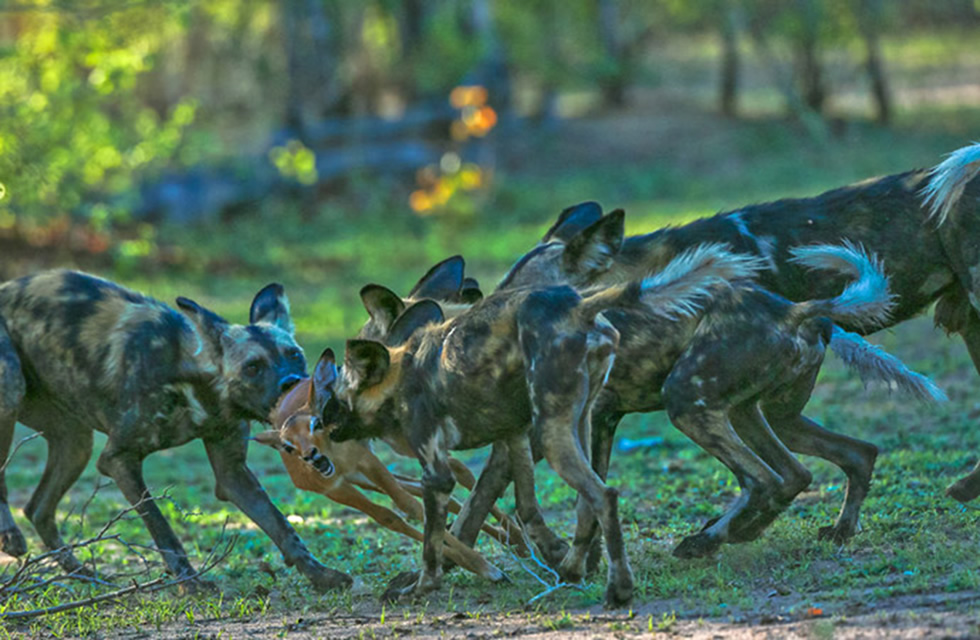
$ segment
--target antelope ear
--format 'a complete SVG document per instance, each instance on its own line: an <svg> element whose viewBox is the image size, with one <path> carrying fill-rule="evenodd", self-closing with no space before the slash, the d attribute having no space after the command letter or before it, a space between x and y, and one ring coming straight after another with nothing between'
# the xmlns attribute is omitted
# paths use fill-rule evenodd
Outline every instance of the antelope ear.
<svg viewBox="0 0 980 640"><path fill-rule="evenodd" d="M624 211L617 209L599 220L568 241L563 258L568 272L591 278L599 275L609 270L616 255L621 251L624 238Z"/></svg>
<svg viewBox="0 0 980 640"><path fill-rule="evenodd" d="M413 304L404 311L394 323L385 339L385 345L392 347L398 346L407 341L416 330L428 324L442 322L444 317L441 307L435 302L429 299L425 299Z"/></svg>
<svg viewBox="0 0 980 640"><path fill-rule="evenodd" d="M355 339L347 341L344 365L345 375L349 376L353 389L360 390L379 384L383 380L390 366L390 356L387 348L379 342Z"/></svg>
<svg viewBox="0 0 980 640"><path fill-rule="evenodd" d="M409 294L408 298L427 298L439 301L451 301L457 297L464 282L464 273L465 263L462 256L456 255L442 261L434 266L418 281Z"/></svg>
<svg viewBox="0 0 980 640"><path fill-rule="evenodd" d="M221 337L230 325L224 318L189 299L181 296L176 299L177 306L193 323L201 335L215 346L219 346Z"/></svg>
<svg viewBox="0 0 980 640"><path fill-rule="evenodd" d="M470 277L465 277L459 293L459 302L466 304L474 304L479 301L484 297L477 280Z"/></svg>
<svg viewBox="0 0 980 640"><path fill-rule="evenodd" d="M377 329L379 336L386 335L396 318L404 311L405 305L401 298L388 288L377 284L369 284L361 289L360 296L363 303Z"/></svg>
<svg viewBox="0 0 980 640"><path fill-rule="evenodd" d="M277 283L271 283L258 292L254 298L250 308L249 320L250 324L265 323L271 324L293 335L295 330L291 317L288 299L281 284Z"/></svg>
<svg viewBox="0 0 980 640"><path fill-rule="evenodd" d="M273 429L260 432L250 438L258 443L278 450L282 450L282 443L279 430Z"/></svg>
<svg viewBox="0 0 980 640"><path fill-rule="evenodd" d="M560 214L558 219L542 238L542 242L547 242L555 240L567 243L572 238L599 220L602 216L602 209L596 202L588 201L564 209Z"/></svg>
<svg viewBox="0 0 980 640"><path fill-rule="evenodd" d="M313 380L310 386L310 405L315 408L317 414L321 413L325 405L333 394L332 384L338 379L338 371L336 365L334 352L328 347L322 353L314 369Z"/></svg>

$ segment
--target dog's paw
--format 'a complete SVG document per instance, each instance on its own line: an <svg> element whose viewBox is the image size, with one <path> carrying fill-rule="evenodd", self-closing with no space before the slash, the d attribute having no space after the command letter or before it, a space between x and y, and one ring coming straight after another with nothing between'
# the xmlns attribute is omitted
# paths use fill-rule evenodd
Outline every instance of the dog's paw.
<svg viewBox="0 0 980 640"><path fill-rule="evenodd" d="M25 538L18 528L15 525L13 528L0 532L0 550L9 555L16 557L20 557L27 553L27 546Z"/></svg>
<svg viewBox="0 0 980 640"><path fill-rule="evenodd" d="M350 588L353 583L353 578L345 573L321 565L312 569L303 572L316 591L323 592L346 589Z"/></svg>
<svg viewBox="0 0 980 640"><path fill-rule="evenodd" d="M392 604L410 595L413 591L420 578L420 572L416 571L400 572L391 580L380 598L381 602L385 604Z"/></svg>
<svg viewBox="0 0 980 640"><path fill-rule="evenodd" d="M675 548L672 553L674 557L685 559L689 559L705 557L712 555L720 548L721 542L718 538L702 532L694 535L685 537Z"/></svg>
<svg viewBox="0 0 980 640"><path fill-rule="evenodd" d="M428 576L421 572L403 572L396 575L391 581L381 597L382 603L394 603L423 596L438 589L441 584L441 575Z"/></svg>
<svg viewBox="0 0 980 640"><path fill-rule="evenodd" d="M629 605L632 600L634 590L634 586L632 577L628 572L618 579L610 581L607 585L604 596L604 609L617 609Z"/></svg>

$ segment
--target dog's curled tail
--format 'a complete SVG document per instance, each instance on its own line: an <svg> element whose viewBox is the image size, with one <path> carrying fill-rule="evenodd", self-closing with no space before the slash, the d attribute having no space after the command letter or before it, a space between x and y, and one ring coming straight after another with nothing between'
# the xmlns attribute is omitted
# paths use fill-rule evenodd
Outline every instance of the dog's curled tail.
<svg viewBox="0 0 980 640"><path fill-rule="evenodd" d="M666 267L657 273L642 279L608 287L590 295L587 291L581 307L584 314L590 318L604 309L641 303L654 313L671 319L694 316L713 295L713 289L719 286L728 286L732 281L752 278L767 265L762 259L746 254L731 253L727 245L719 243L706 243L687 250L669 262Z"/></svg>
<svg viewBox="0 0 980 640"><path fill-rule="evenodd" d="M929 219L937 219L937 225L942 225L961 196L966 186L980 171L980 143L975 143L950 153L946 159L930 171L931 179L921 191L924 205L929 207Z"/></svg>
<svg viewBox="0 0 980 640"><path fill-rule="evenodd" d="M910 395L921 401L932 402L940 402L948 399L945 393L928 377L911 370L899 359L877 346L868 342L858 334L852 333L835 326L831 337L830 348L848 367L856 372L865 384L876 382L884 382L888 387Z"/></svg>
<svg viewBox="0 0 980 640"><path fill-rule="evenodd" d="M809 268L831 271L850 276L854 280L835 298L805 301L794 305L791 315L800 323L811 318L825 316L838 323L865 328L875 328L886 324L894 304L894 296L889 292L887 279L880 260L872 254L868 254L863 247L845 240L841 245L812 245L793 248L791 261Z"/></svg>

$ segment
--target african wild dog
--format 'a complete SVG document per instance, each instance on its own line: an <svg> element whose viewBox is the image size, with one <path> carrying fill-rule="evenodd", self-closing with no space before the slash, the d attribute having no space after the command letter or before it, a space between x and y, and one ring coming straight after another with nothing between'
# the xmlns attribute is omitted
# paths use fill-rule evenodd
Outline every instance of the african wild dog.
<svg viewBox="0 0 980 640"><path fill-rule="evenodd" d="M762 256L770 266L757 278L761 286L794 302L831 296L842 287L843 280L809 270L791 260L790 247L817 243L834 244L847 240L862 246L882 259L896 303L890 315L879 322L861 325L843 324L844 328L866 334L900 323L920 313L936 302L934 321L949 333L959 333L980 373L980 179L974 179L980 168L980 143L957 150L935 168L914 170L873 179L828 191L818 196L751 205L682 225L627 238L613 263L609 278L630 278L654 270L688 248L704 242L726 242L736 251ZM963 503L980 495L980 461L970 473L948 487L947 494Z"/></svg>
<svg viewBox="0 0 980 640"><path fill-rule="evenodd" d="M687 558L712 553L722 542L752 540L810 483L811 475L785 448L821 455L842 467L848 477L847 497L836 523L821 530L821 535L838 539L849 537L857 526L860 505L868 489L877 450L873 445L827 432L800 414L811 393L828 342L846 350L848 362L865 376L884 378L928 399L940 393L926 379L907 370L899 362L833 325L826 318L858 324L881 320L892 303L877 261L848 246L816 246L794 249L797 263L855 277L838 297L795 305L745 280L716 293L698 314L667 320L635 305L608 309L604 314L622 336L610 378L593 406L593 463L600 477L606 477L614 429L624 414L666 409L674 425L729 467L739 480L743 492L729 511L677 546L675 554ZM568 209L543 242L519 260L501 282L499 289L573 283L585 296L611 283L603 276L615 260L623 240L623 211L602 217L596 204L588 203ZM466 512L473 520L454 522L453 532L471 545L488 498L495 500L508 478L488 465L487 473L496 481L481 479Z"/></svg>
<svg viewBox="0 0 980 640"><path fill-rule="evenodd" d="M404 310L390 331L400 345L392 348L370 340L348 340L342 375L337 381L322 416L333 440L393 437L407 440L422 464L425 516L422 575L405 592L425 592L439 587L442 573L442 544L446 521L446 502L454 483L447 462L447 450L473 448L501 441L513 442L517 450L531 423L540 433L544 458L579 494L579 525L593 527L596 514L607 542L609 562L605 603L615 607L630 601L634 585L617 516L617 492L603 484L592 471L579 443L588 434L591 405L609 372L619 335L599 314L604 309L631 299L667 315L684 314L706 297L710 285L751 274L755 262L714 247L700 248L680 257L657 276L611 288L585 299L565 286L503 292L486 298L455 318L444 322L439 305L426 299ZM533 475L527 473L516 486L519 509L525 521L542 522L533 495ZM559 569L564 578L578 580L584 573L585 551L578 541L590 538L583 529ZM531 472L530 452L525 448L526 471Z"/></svg>
<svg viewBox="0 0 980 640"><path fill-rule="evenodd" d="M354 440L341 443L332 442L323 429L320 414L335 372L329 359L321 356L313 376L298 383L281 398L269 419L275 429L257 434L254 440L277 449L293 483L297 488L322 494L333 501L357 509L388 529L422 542L422 534L392 510L371 501L357 487L386 494L402 512L418 522L423 519L422 506L414 496L422 491L418 480L392 474L373 453L366 442ZM447 536L445 554L453 562L483 577L496 581L504 578L504 574L473 549L464 545L451 536ZM485 524L483 531L505 542L510 535ZM451 498L450 511L459 512L460 504Z"/></svg>
<svg viewBox="0 0 980 640"><path fill-rule="evenodd" d="M73 271L50 271L0 284L0 460L7 457L16 420L36 430L46 439L49 453L45 469L25 511L48 549L64 547L55 522L55 506L80 475L91 455L94 429L109 436L97 463L100 472L112 478L128 501L136 506L170 572L182 578L194 574L184 549L147 489L142 476L142 461L149 453L202 438L215 475L217 498L232 501L275 541L288 565L295 565L318 588L346 587L352 582L348 575L323 566L312 555L246 466L248 420L265 420L280 394L305 377L306 362L294 339L288 304L282 286L274 283L261 290L252 301L249 325L234 325L189 299L177 298L182 314L162 303L95 276ZM26 544L9 511L5 484L0 474L0 543L4 552L18 556L26 553ZM67 572L83 570L82 564L67 550L58 559Z"/></svg>

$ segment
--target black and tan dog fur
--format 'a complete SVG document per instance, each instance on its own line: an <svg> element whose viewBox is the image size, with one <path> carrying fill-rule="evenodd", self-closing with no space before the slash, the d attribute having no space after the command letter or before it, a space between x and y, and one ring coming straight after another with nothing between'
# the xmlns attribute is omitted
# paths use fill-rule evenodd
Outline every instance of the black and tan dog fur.
<svg viewBox="0 0 980 640"><path fill-rule="evenodd" d="M790 259L792 246L848 240L876 254L883 262L896 303L886 320L864 325L843 325L864 335L894 325L923 312L935 301L934 321L948 332L960 334L976 367L980 372L980 179L974 178L980 170L980 143L958 149L936 168L914 170L872 179L810 197L755 204L682 225L627 238L612 267L612 277L629 278L655 269L686 249L704 242L726 242L736 251L759 255L770 265L757 279L764 288L794 301L833 296L844 281L808 270ZM946 493L963 503L980 495L980 461L968 475L950 485Z"/></svg>
<svg viewBox="0 0 980 640"><path fill-rule="evenodd" d="M612 307L603 313L622 335L614 367L593 408L593 464L601 477L606 477L614 429L624 414L666 409L674 425L732 469L744 490L730 511L678 545L675 554L686 557L709 554L723 542L752 540L809 484L811 475L786 448L822 456L840 465L849 478L845 503L835 525L822 529L821 535L843 540L857 527L860 505L868 489L877 450L870 444L828 432L801 415L831 339L845 343L850 363L865 376L883 378L928 398L938 393L929 382L855 336L835 328L827 318L857 324L881 321L891 305L886 281L874 259L846 246L814 246L795 250L797 262L855 278L836 298L793 304L744 280L717 292L701 312L670 320L637 306ZM501 282L501 289L564 283L584 287L583 295L610 284L605 275L616 258L623 241L623 218L621 210L603 217L595 204L588 203L568 209L540 245L521 258ZM474 521L454 523L454 533L470 544L483 511L481 492L492 492L493 482L482 477L469 507ZM499 492L506 484L506 475L488 468Z"/></svg>
<svg viewBox="0 0 980 640"><path fill-rule="evenodd" d="M113 479L128 501L136 506L170 572L181 577L194 573L182 545L151 496L142 476L142 461L150 453L202 438L215 475L217 497L232 501L274 540L289 565L294 565L319 588L347 587L351 578L318 563L245 465L249 420L265 421L281 393L306 376L304 355L294 340L287 299L280 284L268 285L252 302L249 325L234 325L185 297L176 300L183 314L162 303L102 279L75 271L50 271L0 284L0 459L6 459L16 420L39 432L46 440L49 453L45 469L25 511L46 546L54 550L64 546L55 522L56 505L79 476L91 456L94 430L104 432L109 437L98 459L98 470ZM19 556L26 552L26 543L8 508L6 487L0 474L0 541L5 552ZM67 550L59 558L66 571L84 570L78 560Z"/></svg>
<svg viewBox="0 0 980 640"><path fill-rule="evenodd" d="M608 374L619 335L599 314L604 309L631 300L668 315L685 314L707 295L711 285L749 275L757 264L712 246L689 253L656 277L613 287L584 299L569 287L529 288L492 295L452 320L444 321L438 305L426 300L407 308L389 332L397 348L366 340L349 340L343 368L323 416L333 439L403 437L408 441L423 466L425 521L422 576L406 591L423 592L439 587L442 571L442 542L446 521L446 502L454 482L447 463L447 450L480 447L497 441L512 444L512 465L522 465L516 487L519 509L526 522L542 522L533 495L533 477L526 433L532 424L540 434L542 451L552 468L579 493L579 530L572 549L560 564L560 574L573 581L581 577L596 515L607 541L609 564L606 605L619 606L631 599L633 583L617 515L617 494L592 472L580 442L588 439L590 407Z"/></svg>

